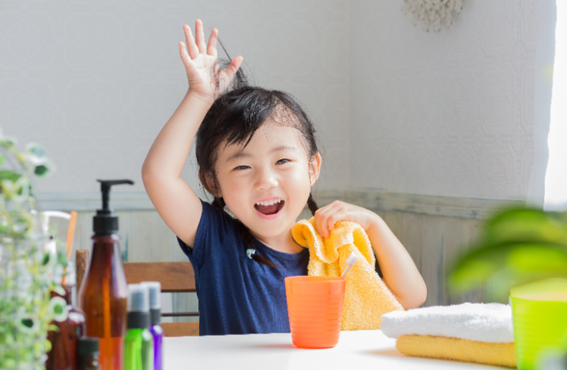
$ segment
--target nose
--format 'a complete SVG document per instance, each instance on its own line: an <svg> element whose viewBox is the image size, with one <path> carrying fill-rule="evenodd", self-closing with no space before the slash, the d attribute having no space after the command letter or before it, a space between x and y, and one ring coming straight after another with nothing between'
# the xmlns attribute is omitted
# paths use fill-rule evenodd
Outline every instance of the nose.
<svg viewBox="0 0 567 370"><path fill-rule="evenodd" d="M275 172L270 169L263 169L258 171L256 179L256 186L257 190L265 190L277 187L279 183Z"/></svg>

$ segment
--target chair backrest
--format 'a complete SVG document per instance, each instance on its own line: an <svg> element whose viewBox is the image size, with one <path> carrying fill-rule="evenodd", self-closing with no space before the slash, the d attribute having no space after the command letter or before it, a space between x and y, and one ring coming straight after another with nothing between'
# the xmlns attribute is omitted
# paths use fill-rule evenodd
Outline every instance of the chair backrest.
<svg viewBox="0 0 567 370"><path fill-rule="evenodd" d="M134 284L144 281L156 281L161 283L161 291L165 293L195 292L195 281L193 268L190 262L124 262L123 265L127 283ZM161 323L165 336L171 337L176 336L195 336L199 334L198 327L198 322L176 322L174 323ZM88 266L89 254L89 250L77 250L75 262L76 266L77 286L78 293ZM199 312L165 313L161 312L163 317L198 316Z"/></svg>

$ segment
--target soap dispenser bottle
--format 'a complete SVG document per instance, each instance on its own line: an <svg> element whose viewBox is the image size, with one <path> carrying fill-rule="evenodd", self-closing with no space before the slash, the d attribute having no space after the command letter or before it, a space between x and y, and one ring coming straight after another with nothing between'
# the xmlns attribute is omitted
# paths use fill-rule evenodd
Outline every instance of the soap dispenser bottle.
<svg viewBox="0 0 567 370"><path fill-rule="evenodd" d="M101 370L123 370L124 340L126 328L126 320L128 291L120 254L118 230L118 218L109 205L109 195L111 186L121 184L133 184L132 180L97 180L101 183L102 201L102 209L98 210L93 218L93 244L89 266L83 281L79 295L79 306L86 315L87 337L99 337L99 361Z"/></svg>

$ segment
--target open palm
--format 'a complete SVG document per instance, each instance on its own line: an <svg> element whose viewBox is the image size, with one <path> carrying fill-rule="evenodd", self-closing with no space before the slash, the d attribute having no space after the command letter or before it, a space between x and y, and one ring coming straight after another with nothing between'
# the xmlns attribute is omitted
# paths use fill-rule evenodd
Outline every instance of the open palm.
<svg viewBox="0 0 567 370"><path fill-rule="evenodd" d="M228 87L233 79L241 64L243 59L241 56L235 57L226 69L222 70L218 64L217 51L218 30L216 28L212 30L209 40L208 45L205 42L202 20L197 19L195 23L195 31L196 37L194 38L189 26L185 24L184 29L187 45L182 42L179 43L180 53L183 62L185 66L189 83L189 91L196 93L208 99L214 99L223 93Z"/></svg>

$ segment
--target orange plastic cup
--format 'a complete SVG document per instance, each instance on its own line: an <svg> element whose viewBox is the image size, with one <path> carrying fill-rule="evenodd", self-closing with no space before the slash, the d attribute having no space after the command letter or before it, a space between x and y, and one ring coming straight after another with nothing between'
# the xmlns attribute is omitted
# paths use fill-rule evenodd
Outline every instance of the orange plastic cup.
<svg viewBox="0 0 567 370"><path fill-rule="evenodd" d="M295 346L302 348L332 348L338 343L341 326L346 280L339 277L302 276L285 277L286 294L292 341Z"/></svg>

